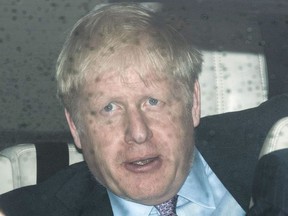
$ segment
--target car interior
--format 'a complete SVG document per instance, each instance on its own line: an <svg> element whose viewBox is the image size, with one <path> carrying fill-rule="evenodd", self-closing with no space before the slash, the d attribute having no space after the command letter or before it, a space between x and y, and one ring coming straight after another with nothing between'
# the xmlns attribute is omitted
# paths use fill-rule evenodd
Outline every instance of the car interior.
<svg viewBox="0 0 288 216"><path fill-rule="evenodd" d="M283 58L288 56L288 39L284 39L284 33L288 33L288 4L284 1L276 1L268 0L262 1L218 0L172 1L137 2L167 17L167 21L183 34L202 53L203 59L202 70L199 79L201 90L201 116L204 126L200 126L199 136L201 140L199 147L200 152L208 152L213 139L206 140L205 136L217 137L213 133L227 133L236 140L240 136L248 136L249 134L236 133L231 127L221 131L222 126L217 125L217 118L221 119L221 124L228 125L252 121L244 113L257 110L260 114L255 121L264 122L270 118L268 125L252 124L251 134L259 133L254 150L245 152L247 155L252 154L257 160L273 151L288 148L288 100L279 102L273 98L284 94L288 98L288 75L283 73L288 66L282 62ZM22 187L39 183L45 180L58 171L72 164L83 161L83 157L80 150L75 147L64 118L64 113L56 98L55 81L53 77L54 64L65 35L73 23L86 12L93 9L97 1L85 1L81 4L75 0L69 3L54 1L36 1L30 0L22 4L0 3L7 11L1 15L0 27L7 37L1 39L1 49L14 48L14 43L25 43L14 36L7 40L8 30L12 32L12 27L18 26L17 34L24 31L29 37L29 43L13 51L1 52L1 56L5 57L2 77L7 78L6 82L0 80L1 113L4 113L0 121L0 194ZM29 57L25 54L27 46L31 46L31 37L42 37L36 40L32 51L37 53ZM42 18L41 25L35 23L35 17L29 17L38 7L38 23L42 13L51 15ZM273 112L261 112L267 101L275 105ZM24 73L18 79L14 78L25 61L27 66L23 67ZM281 22L285 22L286 32L272 32L280 28ZM215 121L215 127L220 130L209 129L205 125ZM53 13L61 24L53 24ZM12 105L16 97L24 103ZM14 64L17 68L13 69L9 77L7 72ZM251 173L255 169L257 162L251 164ZM18 63L10 60L13 56L19 59ZM231 117L225 117L225 116L243 116L242 119ZM30 23L25 27L21 27L24 21ZM253 172L250 176L249 184L252 184ZM272 20L276 22L274 27L270 28ZM24 93L20 94L21 88L27 88ZM42 26L46 21L47 27L44 31ZM21 16L27 17L26 21L20 20ZM10 87L13 81L18 87ZM32 82L40 82L30 88ZM244 205L251 201L247 197ZM30 66L34 72L29 75ZM71 9L70 14L64 7ZM233 145L232 137L228 142ZM282 54L278 54L280 46ZM34 75L40 71L42 75ZM228 150L222 154L230 154ZM49 40L38 46L42 41ZM246 160L244 155L241 160ZM280 36L278 41L276 35ZM248 188L247 193L252 189ZM34 51L38 49L42 52ZM19 107L23 106L19 112Z"/></svg>

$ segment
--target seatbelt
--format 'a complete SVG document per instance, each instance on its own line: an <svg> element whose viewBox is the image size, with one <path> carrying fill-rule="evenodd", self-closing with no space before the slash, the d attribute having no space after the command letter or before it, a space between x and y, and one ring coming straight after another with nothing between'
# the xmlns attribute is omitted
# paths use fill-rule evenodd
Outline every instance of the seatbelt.
<svg viewBox="0 0 288 216"><path fill-rule="evenodd" d="M44 181L45 180L57 172L66 167L69 166L69 157L68 144L64 142L42 142L40 143L35 143L36 152L37 166L37 181L36 179L37 184Z"/></svg>

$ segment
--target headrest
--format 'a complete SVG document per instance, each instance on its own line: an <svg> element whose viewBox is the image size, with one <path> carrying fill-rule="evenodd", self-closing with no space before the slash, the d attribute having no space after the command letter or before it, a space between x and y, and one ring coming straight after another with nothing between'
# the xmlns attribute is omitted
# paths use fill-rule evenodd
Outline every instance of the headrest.
<svg viewBox="0 0 288 216"><path fill-rule="evenodd" d="M201 90L201 116L213 115L227 112L238 111L258 106L258 105L267 100L268 88L266 61L262 53L239 53L224 51L220 52L214 51L202 51L204 61L199 79Z"/></svg>

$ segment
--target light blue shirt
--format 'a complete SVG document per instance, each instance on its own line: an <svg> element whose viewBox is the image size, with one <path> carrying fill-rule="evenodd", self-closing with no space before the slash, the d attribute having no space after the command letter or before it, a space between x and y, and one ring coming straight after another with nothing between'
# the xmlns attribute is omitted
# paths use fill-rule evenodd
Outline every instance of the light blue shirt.
<svg viewBox="0 0 288 216"><path fill-rule="evenodd" d="M238 216L246 215L244 211L232 196L223 185L210 168L197 149L195 149L195 155L193 165L186 180L178 193L178 198L176 211L178 216L189 216L193 215L200 216L225 216L229 215ZM126 200L117 196L108 190L108 192L114 216L159 216L159 214L155 207L140 204L129 201Z"/></svg>

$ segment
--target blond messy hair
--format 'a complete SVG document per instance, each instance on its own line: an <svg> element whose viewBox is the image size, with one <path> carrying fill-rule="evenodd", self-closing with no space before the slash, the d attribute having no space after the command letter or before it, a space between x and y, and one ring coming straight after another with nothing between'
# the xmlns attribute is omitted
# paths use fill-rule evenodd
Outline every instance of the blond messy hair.
<svg viewBox="0 0 288 216"><path fill-rule="evenodd" d="M56 74L58 95L64 106L72 116L77 123L78 110L78 97L87 77L87 73L99 73L110 64L111 56L120 51L124 62L132 59L141 62L141 59L145 58L145 64L140 67L153 67L156 75L163 76L168 76L180 83L188 100L190 100L193 91L194 83L201 69L202 58L198 51L192 48L180 34L156 14L135 3L116 3L104 6L91 12L82 18L75 24L64 45L57 62ZM119 71L125 71L125 63L122 66L117 64ZM145 76L140 72L146 70L139 70L140 77ZM124 50L128 50L126 56ZM93 65L93 71L91 71L91 65Z"/></svg>

